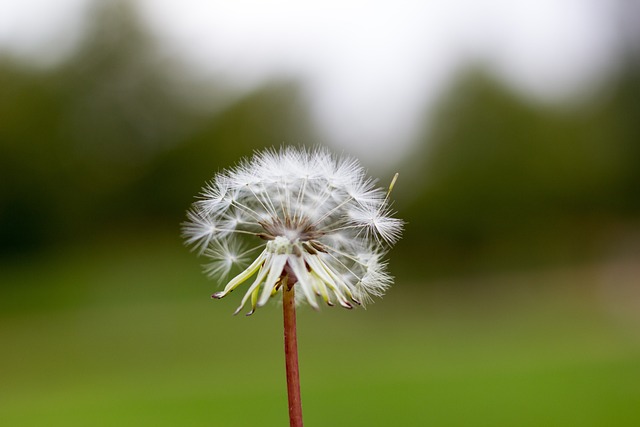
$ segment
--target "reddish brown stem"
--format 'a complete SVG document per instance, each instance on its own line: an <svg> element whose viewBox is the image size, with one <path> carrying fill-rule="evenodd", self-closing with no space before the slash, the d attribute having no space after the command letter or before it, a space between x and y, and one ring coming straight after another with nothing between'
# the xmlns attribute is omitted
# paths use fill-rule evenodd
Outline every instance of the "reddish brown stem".
<svg viewBox="0 0 640 427"><path fill-rule="evenodd" d="M299 375L296 324L295 303L295 293L293 285L289 290L285 285L283 291L284 338L286 366L286 371L289 411L290 427L302 427L303 425Z"/></svg>

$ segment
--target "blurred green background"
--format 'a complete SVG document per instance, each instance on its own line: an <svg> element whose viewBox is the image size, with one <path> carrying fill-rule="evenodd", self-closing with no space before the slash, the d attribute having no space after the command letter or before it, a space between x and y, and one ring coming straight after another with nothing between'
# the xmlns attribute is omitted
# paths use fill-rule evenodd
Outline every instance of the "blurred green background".
<svg viewBox="0 0 640 427"><path fill-rule="evenodd" d="M114 2L93 14L82 42L72 54L52 66L37 66L8 53L0 57L0 426L222 426L287 425L281 317L276 304L249 318L232 317L235 301L212 302L208 296L220 285L202 275L199 260L182 245L179 229L184 213L207 178L257 149L289 143L321 144L324 137L310 116L306 94L297 80L283 77L241 94L224 78L196 79L175 60L159 53L158 40L149 34L127 2ZM361 311L299 309L299 337L304 415L307 426L638 426L640 418L640 39L622 25L619 60L594 94L560 105L542 103L521 94L478 63L462 68L429 115L401 165L394 206L407 224L404 238L390 254L390 268L397 282L384 299ZM382 160L368 169L385 184L393 174Z"/></svg>

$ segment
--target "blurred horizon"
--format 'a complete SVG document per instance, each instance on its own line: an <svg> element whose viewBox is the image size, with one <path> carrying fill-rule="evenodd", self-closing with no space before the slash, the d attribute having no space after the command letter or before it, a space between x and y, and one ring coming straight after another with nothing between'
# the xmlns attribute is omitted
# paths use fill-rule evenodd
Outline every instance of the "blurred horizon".
<svg viewBox="0 0 640 427"><path fill-rule="evenodd" d="M4 6L4 18L0 18L0 49L16 60L40 68L55 68L72 57L92 33L103 10L127 9L162 65L170 67L174 87L191 79L202 87L219 81L235 99L274 80L291 80L299 83L311 117L324 141L336 148L349 148L368 163L376 164L376 158L384 157L387 164L398 165L416 149L419 132L448 88L456 84L456 76L477 65L516 93L532 101L569 107L601 96L627 55L631 43L636 44L633 1L611 0L526 2L518 6L502 0L489 0L473 5L455 2L424 4L409 2L400 6L386 2L373 4L362 14L364 4L354 1L339 5L310 3L303 6L287 0L268 5L255 1L229 3L192 1L159 3L142 0L116 0L102 3L92 0L65 0L54 5L32 0ZM187 95L211 102L211 94L189 91ZM359 31L371 38L356 37Z"/></svg>
<svg viewBox="0 0 640 427"><path fill-rule="evenodd" d="M1 253L6 255L69 239L97 235L128 224L178 224L192 197L214 173L261 148L286 144L329 144L335 151L356 154L362 149L329 141L313 114L313 104L303 78L287 75L269 79L251 89L213 74L197 77L180 56L167 55L161 47L163 42L141 18L146 9L136 2L118 1L87 7L82 40L61 60L42 69L5 52L0 70L4 92L0 128L4 161L2 198L7 206L0 217ZM451 273L461 254L477 252L479 259L465 260L458 268L507 265L535 267L535 260L552 263L596 259L603 239L637 227L640 206L637 139L639 132L634 115L637 111L639 38L631 20L619 27L616 63L603 68L610 70L595 88L578 91L590 95L553 105L525 95L484 62L472 62L451 75L434 106L425 108L411 145L401 147L403 161L376 154L374 142L364 163L383 184L398 170L401 177L395 193L398 209L410 223L399 250L407 252L400 270L407 271L426 254ZM625 2L619 2L608 21L624 18ZM439 268L434 261L428 266L436 272Z"/></svg>

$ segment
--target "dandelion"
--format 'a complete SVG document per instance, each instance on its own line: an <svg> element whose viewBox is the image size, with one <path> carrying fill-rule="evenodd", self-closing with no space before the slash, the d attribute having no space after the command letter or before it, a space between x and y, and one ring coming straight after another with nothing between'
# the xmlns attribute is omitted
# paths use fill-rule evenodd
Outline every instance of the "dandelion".
<svg viewBox="0 0 640 427"><path fill-rule="evenodd" d="M295 304L304 302L318 310L320 301L329 306L339 305L347 309L370 302L372 298L382 296L393 280L386 270L384 254L400 238L403 222L393 216L389 198L397 173L387 191L377 187L357 161L351 158L337 158L324 149L283 148L259 153L230 170L218 174L204 189L187 214L188 220L183 226L183 234L187 244L212 261L205 269L212 277L225 278L235 266L243 270L229 281L223 290L212 295L216 299L221 299L245 283L250 282L235 313L250 305L248 316L282 292L285 318L285 348L287 355L287 373L289 392L291 425L301 425L299 390L297 375L297 350L295 342Z"/></svg>
<svg viewBox="0 0 640 427"><path fill-rule="evenodd" d="M403 223L392 216L387 193L374 185L374 181L366 177L363 168L352 158L338 159L324 149L309 150L289 148L261 153L230 171L219 174L204 188L199 199L188 213L188 221L182 229L187 243L213 261L206 270L213 277L224 277L233 267L246 261L250 251L261 251L242 272L228 282L223 291L213 294L213 298L221 299L255 276L236 311L240 312L251 300L250 314L265 304L282 289L283 285L292 286L297 283L302 295L301 300L318 309L318 298L331 307L336 303L348 309L382 295L391 282L382 258L387 249L398 240ZM252 247L249 251L240 252L242 245Z"/></svg>

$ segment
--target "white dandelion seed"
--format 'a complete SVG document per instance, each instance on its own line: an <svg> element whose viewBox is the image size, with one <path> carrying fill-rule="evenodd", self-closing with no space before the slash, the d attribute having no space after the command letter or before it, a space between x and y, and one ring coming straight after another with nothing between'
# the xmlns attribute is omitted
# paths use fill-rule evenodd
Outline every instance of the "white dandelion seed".
<svg viewBox="0 0 640 427"><path fill-rule="evenodd" d="M250 301L250 314L265 304L285 286L297 286L302 299L317 309L319 298L329 305L339 304L347 309L383 295L392 282L382 258L388 249L400 238L403 222L393 216L388 199L397 175L387 191L377 188L360 164L352 158L337 158L324 149L283 148L259 153L230 170L219 174L207 184L187 215L188 221L182 226L186 243L211 260L206 273L216 277L229 273L232 267L244 263L245 269L229 281L223 290L214 294L214 298L223 298L243 283L251 281L236 314ZM246 266L250 251L257 251L257 257ZM252 248L243 252L239 249L241 245Z"/></svg>
<svg viewBox="0 0 640 427"><path fill-rule="evenodd" d="M211 242L210 246L204 251L204 255L211 259L209 263L205 265L205 271L209 276L216 277L222 280L228 276L233 268L246 263L250 252L254 251L254 248L243 252L242 247L242 242L235 240L216 240Z"/></svg>

